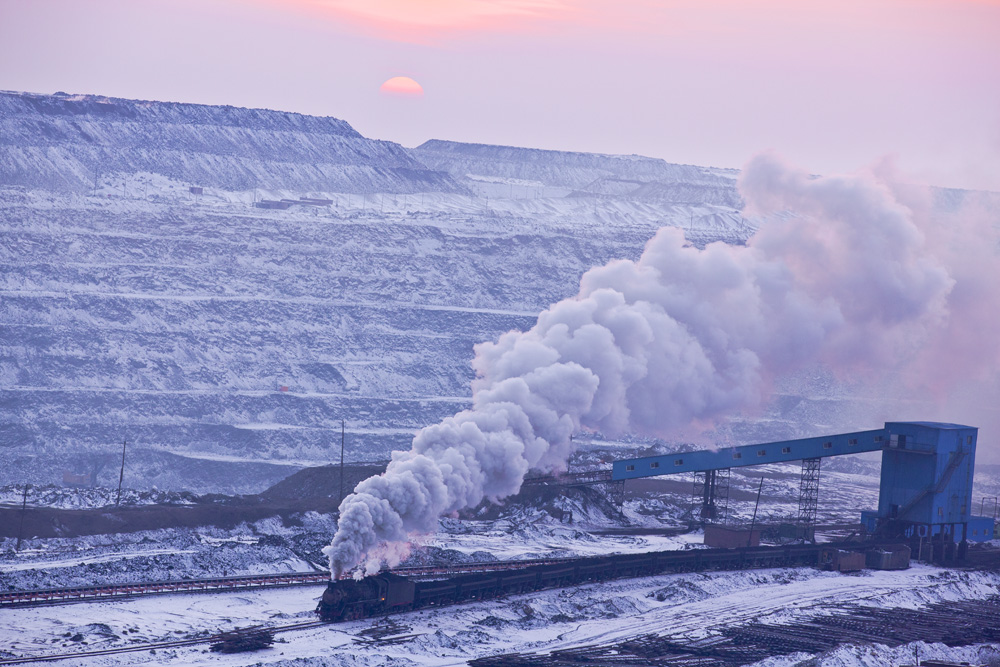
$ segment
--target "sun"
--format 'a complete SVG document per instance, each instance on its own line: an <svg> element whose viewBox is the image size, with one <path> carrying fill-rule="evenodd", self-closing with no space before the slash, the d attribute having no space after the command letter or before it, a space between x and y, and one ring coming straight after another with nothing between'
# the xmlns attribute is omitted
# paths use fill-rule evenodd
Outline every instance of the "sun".
<svg viewBox="0 0 1000 667"><path fill-rule="evenodd" d="M387 80L381 85L380 90L382 94L400 97L407 97L416 98L423 97L424 91L421 85L412 78L404 76L396 76Z"/></svg>

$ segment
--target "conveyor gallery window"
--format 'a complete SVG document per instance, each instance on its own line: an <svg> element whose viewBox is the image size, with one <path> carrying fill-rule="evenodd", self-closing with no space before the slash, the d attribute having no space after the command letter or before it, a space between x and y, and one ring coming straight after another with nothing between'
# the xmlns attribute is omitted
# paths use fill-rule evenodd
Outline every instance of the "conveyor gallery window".
<svg viewBox="0 0 1000 667"><path fill-rule="evenodd" d="M757 455L758 457L762 457L766 455L766 450L762 449L757 451Z"/></svg>
<svg viewBox="0 0 1000 667"><path fill-rule="evenodd" d="M876 443L880 443L883 441L883 437L880 435L876 435L878 436L874 436L874 442Z"/></svg>
<svg viewBox="0 0 1000 667"><path fill-rule="evenodd" d="M633 471L635 470L635 466L633 465L627 465L626 467L626 471Z"/></svg>
<svg viewBox="0 0 1000 667"><path fill-rule="evenodd" d="M832 442L827 441L829 442L824 442L822 446L823 446L824 449L828 449L832 448Z"/></svg>
<svg viewBox="0 0 1000 667"><path fill-rule="evenodd" d="M683 459L677 459L673 462L675 466L679 466L683 464Z"/></svg>
<svg viewBox="0 0 1000 667"><path fill-rule="evenodd" d="M654 469L659 467L659 462L651 462L649 467Z"/></svg>
<svg viewBox="0 0 1000 667"><path fill-rule="evenodd" d="M742 458L742 454L738 452L734 453L733 454L733 459L740 459Z"/></svg>
<svg viewBox="0 0 1000 667"><path fill-rule="evenodd" d="M973 440L973 437L971 436L967 436L966 441L967 444L971 445Z"/></svg>
<svg viewBox="0 0 1000 667"><path fill-rule="evenodd" d="M850 446L855 446L858 444L858 440L855 438L851 438L853 439L849 439L848 444Z"/></svg>
<svg viewBox="0 0 1000 667"><path fill-rule="evenodd" d="M789 447L783 447L782 449L782 453L784 454L788 454L791 452L791 448Z"/></svg>

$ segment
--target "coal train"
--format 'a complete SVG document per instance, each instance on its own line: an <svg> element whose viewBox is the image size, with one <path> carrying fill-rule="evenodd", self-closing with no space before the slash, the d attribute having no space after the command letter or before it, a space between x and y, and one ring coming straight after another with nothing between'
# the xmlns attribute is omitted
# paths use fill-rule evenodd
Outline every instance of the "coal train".
<svg viewBox="0 0 1000 667"><path fill-rule="evenodd" d="M344 579L330 582L315 610L322 621L339 622L423 608L451 605L552 588L558 588L608 580L678 572L812 565L820 565L834 554L846 551L863 552L872 548L872 543L849 542L726 549L700 549L568 559L564 562L529 566L517 569L461 575L432 581L414 581L390 572L384 572L358 580Z"/></svg>

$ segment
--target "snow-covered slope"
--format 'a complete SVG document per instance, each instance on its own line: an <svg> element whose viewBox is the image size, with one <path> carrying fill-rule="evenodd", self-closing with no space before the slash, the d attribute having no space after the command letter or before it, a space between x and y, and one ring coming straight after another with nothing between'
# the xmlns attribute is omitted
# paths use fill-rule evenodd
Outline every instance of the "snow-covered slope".
<svg viewBox="0 0 1000 667"><path fill-rule="evenodd" d="M687 181L714 180L713 175L727 173L732 182L737 172L689 165L669 164L665 160L635 155L613 155L559 151L435 140L429 140L411 151L426 165L458 175L475 175L538 181L549 185L581 189L598 179L610 177L621 180L630 180L642 183L665 180L683 180Z"/></svg>
<svg viewBox="0 0 1000 667"><path fill-rule="evenodd" d="M659 159L633 155L611 155L547 150L430 140L411 151L421 162L433 168L449 172L457 179L475 182L501 181L511 185L512 195L516 186L533 184L556 188L566 188L569 194L580 196L614 197L670 203L717 205L737 209L743 206L734 181L738 173L734 170L675 164Z"/></svg>
<svg viewBox="0 0 1000 667"><path fill-rule="evenodd" d="M364 138L343 121L270 111L73 96L0 93L0 471L0 483L59 483L63 468L93 469L80 455L115 456L123 438L131 442L134 465L126 468L126 486L209 491L208 480L167 462L177 455L240 471L226 479L226 491L259 492L292 465L324 464L338 455L340 419L347 420L349 459L374 460L408 444L414 431L468 405L474 344L531 325L539 311L576 291L582 272L616 258L635 258L658 227L680 226L691 243L745 243L758 223L742 218L733 170L669 164L664 160L431 141L414 150ZM733 437L792 437L811 425L836 423L836 405L798 399L791 408ZM265 211L252 205L260 199L328 198L331 204ZM108 464L97 481L114 486L116 469Z"/></svg>
<svg viewBox="0 0 1000 667"><path fill-rule="evenodd" d="M542 308L574 292L585 269L617 257L634 258L660 225L683 225L696 242L724 239L741 243L752 231L735 210L708 206L693 207L620 201L596 205L581 198L490 199L439 193L403 196L322 192L334 205L271 211L251 207L251 192L208 191L200 198L188 194L183 184L152 174L132 174L136 186L126 197L106 182L96 196L14 188L0 189L0 324L5 330L0 348L0 440L5 483L56 483L62 467L25 458L73 451L113 452L124 437L139 447L227 460L328 462L339 444L339 420L347 419L350 458L384 458L392 447L407 447L413 431L467 405L474 344L514 328L527 328ZM176 488L177 478L130 466L125 484ZM108 466L101 483L116 483ZM287 189L267 196L294 196L298 191Z"/></svg>
<svg viewBox="0 0 1000 667"><path fill-rule="evenodd" d="M302 190L393 192L460 191L460 187L445 174L428 170L396 143L366 139L343 120L257 109L127 100L87 95L40 95L0 92L0 183L36 187L86 190L108 175L153 172L193 184L235 190L280 187Z"/></svg>
<svg viewBox="0 0 1000 667"><path fill-rule="evenodd" d="M348 450L351 460L384 459L392 448L408 446L412 432L468 405L474 344L527 326L544 307L573 293L584 270L615 258L635 258L656 230L665 225L682 226L692 243L744 242L754 230L727 196L704 192L734 192L734 172L665 163L656 159L429 142L416 151L362 137L344 121L271 111L77 96L0 92L0 483L59 483L64 467L85 473L115 453L124 438L133 444L125 485L211 491L209 480L166 462L176 455L233 467L226 491L259 492L289 465L323 464L335 457L341 418L348 422ZM269 210L253 207L256 199L330 199L330 204ZM669 181L669 196L632 194ZM106 465L97 482L113 486L114 466Z"/></svg>

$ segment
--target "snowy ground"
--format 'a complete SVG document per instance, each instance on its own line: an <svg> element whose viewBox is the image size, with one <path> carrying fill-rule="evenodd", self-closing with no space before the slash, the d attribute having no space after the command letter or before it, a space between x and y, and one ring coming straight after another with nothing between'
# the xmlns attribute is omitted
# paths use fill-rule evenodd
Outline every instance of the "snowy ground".
<svg viewBox="0 0 1000 667"><path fill-rule="evenodd" d="M76 488L49 484L30 487L26 496L24 485L7 485L0 488L0 504L18 507L25 503L29 507L43 507L65 509L99 508L114 505L118 499L126 506L161 504L183 505L195 503L196 496L188 492L168 492L160 491L155 488L147 491L123 488L120 500L117 495L117 489L108 487L82 487Z"/></svg>
<svg viewBox="0 0 1000 667"><path fill-rule="evenodd" d="M27 589L187 577L206 577L265 572L308 571L327 567L321 551L337 529L334 516L315 512L304 512L242 524L230 529L213 527L172 529L70 538L26 539L20 552L15 552L16 539L0 539L0 588ZM458 518L441 518L438 533L418 541L409 561L413 564L504 559L565 557L689 548L701 543L701 533L682 533L696 506L691 475L678 475L628 483L622 519L600 487L580 491L552 489L507 501L502 507L485 505ZM821 477L818 524L839 527L819 531L820 540L845 536L859 520L860 510L877 508L879 463L859 457L844 457L826 462ZM756 521L770 526L797 515L800 466L791 463L733 470L726 517L735 524L751 521L761 476L764 484ZM1000 466L981 466L976 475L973 499L974 511L999 487ZM62 496L52 489L52 498L67 507L106 497L102 490L69 490ZM642 534L610 534L626 528ZM18 500L12 488L3 499ZM577 460L585 462L592 457L585 451ZM184 497L167 496L174 502L184 502ZM599 458L604 449L590 452Z"/></svg>
<svg viewBox="0 0 1000 667"><path fill-rule="evenodd" d="M337 524L330 516L306 513L292 526L284 527L280 519L270 519L242 525L230 530L207 527L196 529L168 529L124 534L25 540L20 551L15 553L15 539L0 540L0 588L17 590L117 583L279 572L314 571L325 564L319 549L328 542Z"/></svg>
<svg viewBox="0 0 1000 667"><path fill-rule="evenodd" d="M665 575L521 595L501 600L405 614L394 618L413 639L397 645L369 645L360 633L374 624L368 620L284 633L272 649L250 655L222 656L208 652L205 646L128 654L129 664L181 665L185 664L362 665L461 665L471 658L513 652L543 652L596 643L611 643L652 632L681 641L712 635L725 627L755 621L774 624L788 623L830 610L830 606L848 603L886 607L913 607L937 601L984 598L1000 593L1000 574L960 572L919 565L905 571L844 575L807 569L775 569L743 572ZM204 595L181 595L108 602L0 611L0 635L10 654L38 656L70 649L83 650L198 636L207 632L255 624L285 624L309 620L322 587ZM865 656L886 659L893 653L874 645L841 651L819 665L895 664L862 661ZM923 646L920 655L976 660L979 650ZM116 664L111 658L91 658L64 663L84 665ZM797 665L810 656L801 655L767 662L771 665ZM899 656L913 656L912 647L896 651Z"/></svg>
<svg viewBox="0 0 1000 667"><path fill-rule="evenodd" d="M841 575L807 568L665 575L514 596L501 600L410 613L394 618L402 627L398 634L417 635L397 645L372 644L364 634L376 621L370 620L282 633L274 648L248 655L226 656L208 652L206 645L126 654L127 664L170 665L203 664L301 666L337 665L388 667L461 665L472 658L516 652L536 653L594 644L608 644L651 633L682 641L713 635L722 629L754 621L777 624L795 622L846 604L915 608L935 602L986 598L1000 593L1000 574L949 570L919 564L906 571ZM17 554L10 539L0 546L0 585L21 588L221 574L312 570L317 552L336 526L330 517L309 512L287 526L275 518L226 530L212 528L58 540L32 540ZM285 625L310 620L322 586L248 592L165 596L49 607L0 610L0 643L9 655L27 656L184 639L255 624ZM541 507L511 502L493 519L441 519L441 530L413 553L412 562L503 559L700 548L701 533L614 535L597 534L620 524L605 513L601 497L588 493L561 497L557 507L573 513L572 522L563 522ZM853 667L896 664L913 655L913 646L894 648L869 646L841 648L815 662L805 654L766 661L766 667ZM977 661L987 649L920 645L920 656ZM626 517L651 529L660 522L636 510L653 502L655 494L636 494L626 504ZM857 502L856 491L872 485L873 476L860 474L858 488L848 485L833 495L832 503ZM67 665L121 665L120 656L68 660ZM830 473L827 484L840 487L840 473Z"/></svg>

